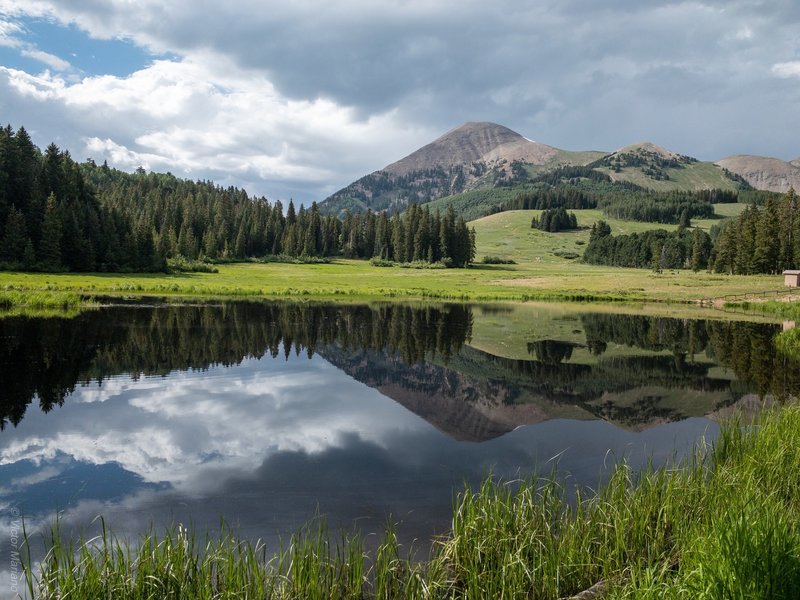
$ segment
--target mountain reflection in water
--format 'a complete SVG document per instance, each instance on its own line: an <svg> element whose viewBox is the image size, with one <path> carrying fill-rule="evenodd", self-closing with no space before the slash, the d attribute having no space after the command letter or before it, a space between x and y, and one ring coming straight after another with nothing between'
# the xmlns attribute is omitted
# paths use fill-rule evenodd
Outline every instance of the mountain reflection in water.
<svg viewBox="0 0 800 600"><path fill-rule="evenodd" d="M222 517L244 535L271 540L291 532L320 512L335 526L379 532L391 514L405 538L427 538L448 528L453 491L488 475L510 478L551 470L556 455L562 473L578 483L596 485L603 467L625 455L635 467L651 458L657 463L687 451L704 432L713 437L717 425L707 418L751 395L785 397L800 388L800 369L775 354L771 343L777 326L743 322L708 321L585 312L571 318L569 340L556 337L547 314L540 317L541 334L523 341L527 359L495 355L473 338L476 322L494 309L456 304L420 307L392 304L362 306L237 303L217 306L111 307L68 319L0 318L0 415L0 503L18 506L35 528L63 509L62 525L80 527L101 513L115 529L133 534L176 521L214 528Z"/></svg>

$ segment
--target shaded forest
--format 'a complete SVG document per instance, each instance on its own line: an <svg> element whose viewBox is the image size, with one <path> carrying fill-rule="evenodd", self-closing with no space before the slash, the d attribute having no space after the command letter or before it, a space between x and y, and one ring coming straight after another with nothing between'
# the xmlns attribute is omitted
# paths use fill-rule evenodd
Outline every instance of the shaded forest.
<svg viewBox="0 0 800 600"><path fill-rule="evenodd" d="M168 259L180 256L190 260L237 260L283 255L293 257L375 257L402 262L414 260L441 262L448 266L465 266L474 256L474 237L452 211L442 215L414 207L392 219L370 212L346 216L343 220L321 215L316 204L296 210L291 199L285 209L280 201L270 203L266 198L251 196L241 188L223 188L209 181L188 181L169 174L146 173L142 168L131 174L89 161L78 165L69 154L51 143L43 153L33 143L24 126L15 131L9 126L0 130L0 268L45 271L164 271Z"/></svg>

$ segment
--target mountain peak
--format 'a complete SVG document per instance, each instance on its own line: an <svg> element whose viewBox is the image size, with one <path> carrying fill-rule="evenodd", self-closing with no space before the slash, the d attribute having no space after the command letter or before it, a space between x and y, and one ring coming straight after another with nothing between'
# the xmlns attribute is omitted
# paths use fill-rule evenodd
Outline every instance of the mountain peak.
<svg viewBox="0 0 800 600"><path fill-rule="evenodd" d="M666 149L651 142L646 141L626 146L615 151L614 154L635 153L639 153L644 152L658 155L660 157L669 159L680 158L679 154Z"/></svg>
<svg viewBox="0 0 800 600"><path fill-rule="evenodd" d="M489 163L502 160L509 162L517 160L533 164L543 164L557 152L555 148L531 141L507 127L492 122L467 122L447 132L432 142L400 160L387 166L384 170L395 175L404 175L412 172L439 167L447 168L458 165L468 165L480 161Z"/></svg>

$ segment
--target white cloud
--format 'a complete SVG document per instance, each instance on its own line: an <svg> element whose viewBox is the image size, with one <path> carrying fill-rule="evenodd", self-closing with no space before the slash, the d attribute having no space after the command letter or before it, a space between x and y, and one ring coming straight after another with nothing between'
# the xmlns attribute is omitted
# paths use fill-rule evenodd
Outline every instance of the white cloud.
<svg viewBox="0 0 800 600"><path fill-rule="evenodd" d="M795 61L791 62L776 63L771 69L772 73L782 78L800 77L800 61Z"/></svg>
<svg viewBox="0 0 800 600"><path fill-rule="evenodd" d="M217 173L247 181L298 182L324 187L334 181L342 169L357 175L366 163L378 168L395 158L391 148L399 142L411 149L423 138L418 131L404 127L395 111L360 119L354 110L327 99L291 100L280 95L270 81L260 73L238 67L218 55L176 60L159 60L125 78L108 75L87 77L75 83L50 71L36 75L1 67L11 91L23 101L39 101L44 109L63 116L61 121L72 121L83 131L81 152L124 169L138 166L200 176ZM262 183L259 193L271 195Z"/></svg>
<svg viewBox="0 0 800 600"><path fill-rule="evenodd" d="M24 31L17 23L5 19L0 16L0 47L9 47L16 48L20 46L21 42L16 36Z"/></svg>
<svg viewBox="0 0 800 600"><path fill-rule="evenodd" d="M68 61L64 60L57 56L43 51L29 48L21 50L22 55L33 59L43 63L58 71L65 71L70 69L71 65Z"/></svg>

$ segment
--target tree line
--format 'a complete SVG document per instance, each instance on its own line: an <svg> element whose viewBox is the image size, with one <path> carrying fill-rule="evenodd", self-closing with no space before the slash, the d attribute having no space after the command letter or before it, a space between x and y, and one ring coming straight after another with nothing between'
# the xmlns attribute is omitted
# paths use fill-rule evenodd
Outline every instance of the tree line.
<svg viewBox="0 0 800 600"><path fill-rule="evenodd" d="M797 194L792 189L779 200L772 196L768 197L764 205L759 208L754 204L747 207L742 214L712 231L715 238L713 258L713 267L715 271L733 274L778 273L786 269L795 269L800 267L800 217Z"/></svg>
<svg viewBox="0 0 800 600"><path fill-rule="evenodd" d="M659 229L625 235L612 236L610 226L602 220L593 225L589 242L584 253L583 260L588 263L623 267L663 269L673 269L690 268L697 271L708 267L712 249L712 244L710 235L698 228L691 229L680 226L675 232Z"/></svg>
<svg viewBox="0 0 800 600"><path fill-rule="evenodd" d="M440 262L449 266L464 267L475 258L475 231L469 229L463 217L456 215L451 205L443 215L438 210L432 213L429 207L410 204L404 213L396 213L391 217L385 212L346 213L342 225L342 245L341 252L345 257L368 258L405 263L419 261L434 263Z"/></svg>
<svg viewBox="0 0 800 600"><path fill-rule="evenodd" d="M42 153L33 143L24 126L15 131L9 126L0 130L0 268L51 271L162 271L167 267L167 259L181 256L188 259L231 260L278 255L297 257L376 257L403 262L415 260L441 262L451 266L465 266L474 256L474 235L452 211L440 216L412 205L403 215L388 216L381 213L346 214L344 219L321 214L316 204L297 210L290 199L285 211L280 200L273 203L234 187L223 188L209 181L188 181L167 173L146 173L142 167L132 174L89 161L79 164L53 143Z"/></svg>
<svg viewBox="0 0 800 600"><path fill-rule="evenodd" d="M659 269L668 268L690 268L694 270L706 269L729 274L773 274L800 266L800 211L796 192L792 189L778 200L774 194L766 196L762 207L752 203L737 217L726 221L720 226L712 226L710 235L697 228L679 226L676 231L654 230L636 234L612 236L610 227L603 220L594 224L583 260L591 264Z"/></svg>
<svg viewBox="0 0 800 600"><path fill-rule="evenodd" d="M604 198L598 204L607 218L669 224L679 223L682 217L686 219L712 217L715 212L712 203L703 199L703 195L693 192L679 192L657 193L633 193Z"/></svg>

